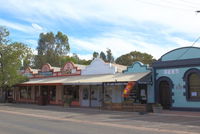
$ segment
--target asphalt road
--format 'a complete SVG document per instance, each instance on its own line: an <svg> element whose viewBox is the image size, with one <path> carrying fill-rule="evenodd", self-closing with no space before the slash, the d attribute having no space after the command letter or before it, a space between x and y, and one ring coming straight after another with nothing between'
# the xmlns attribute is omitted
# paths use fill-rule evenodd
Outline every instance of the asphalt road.
<svg viewBox="0 0 200 134"><path fill-rule="evenodd" d="M63 111L54 109L52 112L52 110L36 108L30 109L30 107L18 107L11 105L13 106L0 106L0 134L103 134L164 134L200 134L199 124L200 126L199 118L195 117L188 118L184 117L176 117L172 116L168 117L163 116L147 115L142 116L142 115L128 113L125 117L126 113L108 112L101 112L93 110L82 110L78 109L65 110ZM183 124L179 123L180 120ZM168 120L165 122L161 121Z"/></svg>

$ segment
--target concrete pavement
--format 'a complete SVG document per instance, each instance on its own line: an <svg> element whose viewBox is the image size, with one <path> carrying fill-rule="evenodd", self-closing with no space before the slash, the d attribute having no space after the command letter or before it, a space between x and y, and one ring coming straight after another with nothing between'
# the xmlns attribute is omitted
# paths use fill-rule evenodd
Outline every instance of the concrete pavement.
<svg viewBox="0 0 200 134"><path fill-rule="evenodd" d="M58 106L45 106L17 104L0 104L0 130L8 131L7 133L12 130L5 127L8 125L11 126L16 126L11 129L19 129L20 134L22 130L27 132L30 127L30 132L38 131L37 133L43 133L43 131L47 132L53 128L60 133L66 132L73 133L89 133L88 130L93 130L93 134L102 133L113 133L111 132L120 133L131 133L135 132L143 134L148 133L153 133L151 134L160 133L165 133L173 134L171 133L180 134L200 134L200 116L189 116L189 117L181 115L157 114L147 114L141 115L137 113L129 112L122 112L104 111L96 109L74 108L65 108ZM38 127L41 132L31 128ZM47 126L43 126L44 122L42 121L46 121ZM64 127L67 125L72 127ZM83 127L87 129L80 129ZM26 125L29 124L29 126Z"/></svg>

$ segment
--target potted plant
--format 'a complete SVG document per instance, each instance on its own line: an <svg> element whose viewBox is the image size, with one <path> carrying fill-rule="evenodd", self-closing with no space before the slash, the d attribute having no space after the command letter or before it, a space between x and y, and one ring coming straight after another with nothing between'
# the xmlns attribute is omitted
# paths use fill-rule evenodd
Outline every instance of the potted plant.
<svg viewBox="0 0 200 134"><path fill-rule="evenodd" d="M163 109L162 105L158 103L154 104L152 108L153 108L153 112L156 113L161 113Z"/></svg>
<svg viewBox="0 0 200 134"><path fill-rule="evenodd" d="M63 97L64 107L70 107L72 101L72 97L70 96L66 96L66 95Z"/></svg>

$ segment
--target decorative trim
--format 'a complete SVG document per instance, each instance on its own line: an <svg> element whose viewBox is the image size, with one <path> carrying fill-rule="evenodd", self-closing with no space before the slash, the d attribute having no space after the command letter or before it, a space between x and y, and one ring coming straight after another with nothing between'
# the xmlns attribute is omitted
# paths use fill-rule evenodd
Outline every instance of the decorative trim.
<svg viewBox="0 0 200 134"><path fill-rule="evenodd" d="M186 100L189 101L200 101L200 99L193 99L189 98L189 85L188 78L191 73L197 73L199 76L200 78L200 70L196 68L192 68L188 70L184 73L183 80L185 83L185 90L187 91L183 92L186 94L183 96L186 96Z"/></svg>
<svg viewBox="0 0 200 134"><path fill-rule="evenodd" d="M176 67L174 68L187 67L200 66L200 58L195 58L191 59L178 60L164 61L158 61L153 63L153 67L157 69L164 68L172 68Z"/></svg>
<svg viewBox="0 0 200 134"><path fill-rule="evenodd" d="M129 68L130 69L133 69L136 64L140 64L138 65L142 68L144 68L148 71L152 71L151 70L148 65L141 63L143 62L137 61L135 62L130 66L127 67L127 69L122 71L122 73L128 73Z"/></svg>
<svg viewBox="0 0 200 134"><path fill-rule="evenodd" d="M71 62L67 62L63 67L63 69L62 67L60 71L62 72L67 64L71 64L74 70L75 69L77 70L75 71L80 71L80 75L81 73L81 69L77 69L79 68L73 64L75 63Z"/></svg>

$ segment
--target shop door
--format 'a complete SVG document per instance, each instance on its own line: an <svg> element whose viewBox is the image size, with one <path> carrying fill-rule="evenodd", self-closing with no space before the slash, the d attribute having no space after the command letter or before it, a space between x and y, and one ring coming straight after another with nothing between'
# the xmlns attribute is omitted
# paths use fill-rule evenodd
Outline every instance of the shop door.
<svg viewBox="0 0 200 134"><path fill-rule="evenodd" d="M49 93L48 86L42 86L41 89L41 98L40 99L41 103L40 101L41 105L45 105L49 104Z"/></svg>
<svg viewBox="0 0 200 134"><path fill-rule="evenodd" d="M165 109L169 109L171 105L170 100L171 99L170 92L170 87L168 82L166 81L161 81L159 85L159 97L160 103L163 107Z"/></svg>
<svg viewBox="0 0 200 134"><path fill-rule="evenodd" d="M102 89L101 86L92 86L91 91L91 107L97 107L101 106L101 95L102 97L101 93Z"/></svg>
<svg viewBox="0 0 200 134"><path fill-rule="evenodd" d="M89 88L86 87L82 89L82 98L81 101L82 99L81 104L83 106L89 107Z"/></svg>

